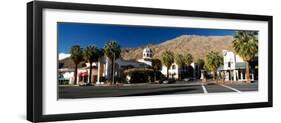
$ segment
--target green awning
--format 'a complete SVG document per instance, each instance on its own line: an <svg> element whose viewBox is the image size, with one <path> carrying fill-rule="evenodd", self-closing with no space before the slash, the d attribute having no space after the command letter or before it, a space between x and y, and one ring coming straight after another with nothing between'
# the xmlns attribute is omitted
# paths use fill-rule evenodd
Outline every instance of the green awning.
<svg viewBox="0 0 281 123"><path fill-rule="evenodd" d="M244 62L239 62L235 64L235 69L246 69L246 63Z"/></svg>
<svg viewBox="0 0 281 123"><path fill-rule="evenodd" d="M217 71L221 71L224 70L224 65L222 65L218 67L217 70Z"/></svg>

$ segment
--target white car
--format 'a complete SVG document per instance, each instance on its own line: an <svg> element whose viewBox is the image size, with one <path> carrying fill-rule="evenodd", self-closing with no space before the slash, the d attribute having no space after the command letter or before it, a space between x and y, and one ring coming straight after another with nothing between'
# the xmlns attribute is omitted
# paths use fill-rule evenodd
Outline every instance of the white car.
<svg viewBox="0 0 281 123"><path fill-rule="evenodd" d="M184 78L183 80L187 82L193 80L190 78Z"/></svg>

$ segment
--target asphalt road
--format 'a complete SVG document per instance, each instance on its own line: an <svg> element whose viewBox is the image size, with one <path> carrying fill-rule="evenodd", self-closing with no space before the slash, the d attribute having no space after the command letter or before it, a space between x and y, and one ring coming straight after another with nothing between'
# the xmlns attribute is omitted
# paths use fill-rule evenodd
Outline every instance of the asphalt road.
<svg viewBox="0 0 281 123"><path fill-rule="evenodd" d="M250 83L251 84L243 83L238 83L218 84L210 83L206 85L204 85L199 82L185 82L179 81L173 84L138 84L134 85L112 86L59 86L59 99L67 99L86 98L107 97L111 97L134 96L145 96L152 95L175 94L197 94L220 93L224 93L229 92L238 93L250 91L258 91L258 82Z"/></svg>

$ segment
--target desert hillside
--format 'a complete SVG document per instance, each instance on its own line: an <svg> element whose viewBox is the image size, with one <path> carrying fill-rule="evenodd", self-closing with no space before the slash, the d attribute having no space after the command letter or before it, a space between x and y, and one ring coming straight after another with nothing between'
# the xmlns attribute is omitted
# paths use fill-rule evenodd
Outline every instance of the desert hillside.
<svg viewBox="0 0 281 123"><path fill-rule="evenodd" d="M151 48L154 53L153 57L156 58L161 59L161 55L165 50L169 50L173 52L175 54L181 54L190 53L194 56L194 61L198 59L199 58L204 59L207 53L212 50L221 53L223 49L230 50L232 50L232 43L233 37L231 36L205 36L187 35L183 35L176 38L163 42L160 44L149 45L136 48L123 48L121 54L122 58L128 60L132 60L141 59L142 57L142 53L144 48L148 46L150 48ZM74 68L74 64L70 58L69 57L59 61L59 63L62 63L63 65L62 67L70 68ZM79 67L83 67L82 66L84 62L79 63Z"/></svg>
<svg viewBox="0 0 281 123"><path fill-rule="evenodd" d="M187 35L183 35L178 37L164 42L160 44L150 45L147 46L152 49L154 53L154 58L161 58L161 54L166 50L170 50L171 51L175 54L179 54L190 53L192 54L195 60L199 58L204 59L207 53L212 50L221 53L223 49L230 50L232 50L232 43L233 37L231 36L205 36ZM128 60L131 59L138 59L142 58L142 52L144 47L147 47L145 46L137 48L130 48L122 49L122 53L121 54L123 58Z"/></svg>

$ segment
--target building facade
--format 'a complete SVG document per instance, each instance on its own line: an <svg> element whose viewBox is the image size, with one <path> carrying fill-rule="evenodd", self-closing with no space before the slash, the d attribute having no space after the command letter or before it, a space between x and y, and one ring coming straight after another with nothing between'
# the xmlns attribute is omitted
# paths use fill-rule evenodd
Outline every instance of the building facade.
<svg viewBox="0 0 281 123"><path fill-rule="evenodd" d="M143 55L142 59L132 60L125 60L121 58L116 59L115 62L114 73L115 71L114 76L119 77L121 76L124 70L131 68L145 68L150 67L152 66L152 62L151 60L153 56L153 53L151 49L147 47L143 49ZM111 60L110 60L107 58L105 58L105 62L104 64L105 70L103 72L104 77L107 79L111 79L113 75L112 72L112 65Z"/></svg>
<svg viewBox="0 0 281 123"><path fill-rule="evenodd" d="M225 50L223 50L223 65L218 68L218 74L220 78L225 80L226 81L245 81L246 79L245 72L246 74L246 63L241 57L237 55L233 52ZM251 80L253 80L255 79L254 72L251 72L250 75Z"/></svg>
<svg viewBox="0 0 281 123"><path fill-rule="evenodd" d="M125 60L121 58L115 59L114 62L114 73L112 73L112 64L111 60L106 57L100 57L98 61L93 63L92 66L92 79L90 83L103 84L105 79L109 80L110 79L111 79L113 75L116 77L120 77L124 70L131 68L146 68L152 66L152 61L153 53L151 49L147 47L143 49L143 55L142 59L132 60ZM77 82L74 82L74 69L64 68L60 68L58 71L58 76L59 81L67 82L69 84L74 84L85 83L89 82L88 78L90 73L89 63L85 63L85 67L78 68L77 75ZM103 79L100 78L105 78Z"/></svg>
<svg viewBox="0 0 281 123"><path fill-rule="evenodd" d="M184 66L180 68L175 62L171 65L171 66L168 72L169 76L169 78L180 79L181 76L181 79L187 78L191 78L195 79L199 77L200 75L200 69L198 65L193 62L190 66ZM161 73L165 75L166 77L167 75L167 67L163 65L161 71Z"/></svg>

